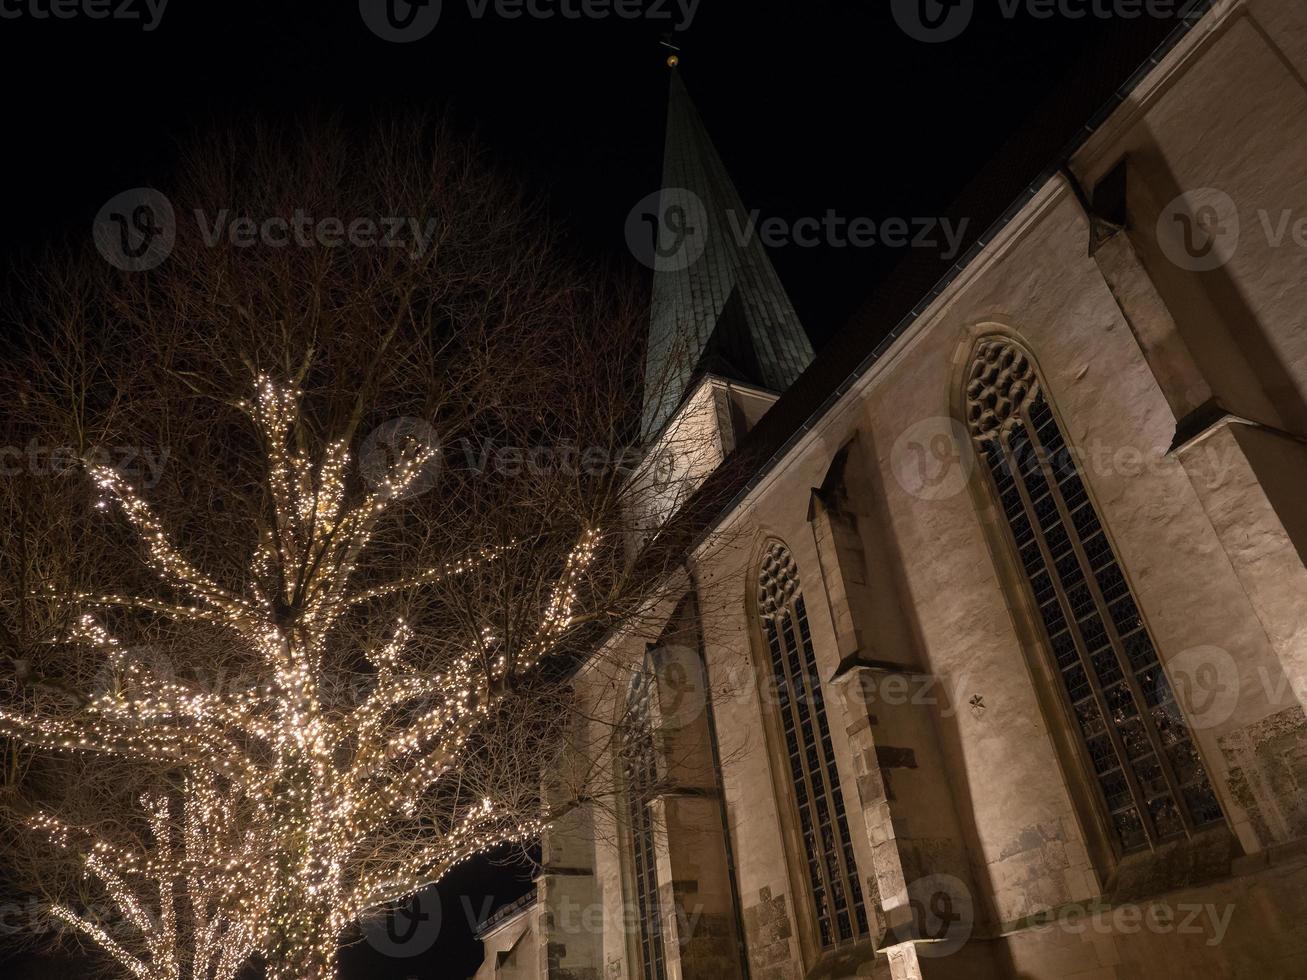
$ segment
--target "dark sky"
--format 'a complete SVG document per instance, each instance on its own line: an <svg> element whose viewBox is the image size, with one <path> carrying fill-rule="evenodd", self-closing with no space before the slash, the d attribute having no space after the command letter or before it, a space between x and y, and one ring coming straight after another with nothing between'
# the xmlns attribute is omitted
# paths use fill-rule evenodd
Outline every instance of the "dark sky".
<svg viewBox="0 0 1307 980"><path fill-rule="evenodd" d="M0 228L0 253L7 268L44 239L85 236L100 205L122 189L166 181L176 141L249 114L289 116L326 108L360 121L380 111L412 106L452 113L459 127L475 131L498 157L543 192L584 251L628 263L623 225L634 203L658 186L667 75L659 39L682 19L514 19L470 13L481 0L444 0L441 21L427 37L410 44L387 43L366 27L357 0L173 0L149 32L139 20L36 17L52 0L1 0L0 44L7 207ZM886 0L701 0L689 26L678 34L685 78L747 204L768 216L922 217L944 214L952 197L1079 56L1114 32L1139 29L1134 22L1001 17L999 0L978 0L974 21L961 37L944 44L923 44L897 27ZM773 258L818 348L903 256L891 248L786 248ZM479 912L487 894L508 901L525 887L502 870L475 866L459 873L444 887L439 939L425 955L411 959L380 956L364 943L346 955L346 979L465 976L478 961L462 897ZM145 12L145 0L110 0L110 6ZM554 11L581 0L537 0Z"/></svg>
<svg viewBox="0 0 1307 980"><path fill-rule="evenodd" d="M555 213L574 229L583 248L626 257L622 228L630 207L658 184L667 77L658 40L679 21L475 18L469 6L482 0L444 0L441 21L425 39L404 45L382 41L365 25L356 0L171 0L152 31L131 20L0 18L8 204L0 240L7 257L50 235L85 235L99 206L119 190L165 180L176 140L247 114L291 115L325 107L359 117L405 105L447 111L552 198ZM940 214L975 167L1013 130L1080 48L1133 23L1002 18L998 0L981 0L970 29L948 44L923 45L898 29L885 0L701 0L689 28L679 33L685 78L749 208L792 219L833 210L846 217L911 218ZM819 346L900 257L893 249L790 248L773 256L806 324ZM47 7L51 0L3 0L3 8ZM146 0L112 1L144 11ZM537 0L555 6L582 0Z"/></svg>

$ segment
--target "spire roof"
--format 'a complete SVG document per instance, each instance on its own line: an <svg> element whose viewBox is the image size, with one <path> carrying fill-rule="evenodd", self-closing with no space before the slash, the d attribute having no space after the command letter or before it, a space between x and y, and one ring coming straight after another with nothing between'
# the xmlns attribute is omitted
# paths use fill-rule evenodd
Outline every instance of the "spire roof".
<svg viewBox="0 0 1307 980"><path fill-rule="evenodd" d="M709 371L778 391L786 389L813 360L812 346L760 240L752 232L752 221L709 136L676 67L672 67L660 210L660 253L656 256L645 392L645 431L650 437L659 431L681 402L698 375Z"/></svg>

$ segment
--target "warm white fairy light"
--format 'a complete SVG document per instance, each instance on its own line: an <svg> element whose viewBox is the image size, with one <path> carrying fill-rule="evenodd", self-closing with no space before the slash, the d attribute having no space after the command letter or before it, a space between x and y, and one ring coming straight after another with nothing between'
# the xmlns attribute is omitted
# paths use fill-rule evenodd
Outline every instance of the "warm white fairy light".
<svg viewBox="0 0 1307 980"><path fill-rule="evenodd" d="M552 653L573 625L578 593L600 541L598 530L584 531L551 588L536 627L510 650L486 630L437 674L416 672L404 662L414 628L400 618L384 643L365 654L372 668L371 690L349 711L323 708L324 649L339 617L363 604L460 575L504 557L508 548L486 548L476 557L448 561L389 585L354 591L352 576L381 519L423 472L434 450L419 447L401 456L375 491L353 502L346 488L351 457L344 441L330 442L315 460L300 446L299 392L260 375L253 399L243 404L264 446L273 519L255 546L246 594L230 592L186 558L142 499L110 468L91 467L91 476L141 540L146 558L176 600L91 593L75 597L84 609L132 608L179 622L219 624L256 656L262 675L246 691L212 694L179 680L161 678L127 652L90 612L65 639L92 647L108 659L117 683L67 714L26 714L0 709L0 732L48 749L110 753L162 763L186 773L180 847L170 837L166 802L150 798L155 852L136 856L100 841L88 846L86 865L137 928L148 955L130 954L99 926L64 909L58 912L142 980L177 980L181 955L173 915L146 916L138 890L143 877L161 889L152 905L175 910L172 888L184 881L193 913L190 956L203 980L231 977L252 952L267 958L269 980L319 980L333 975L339 933L371 906L407 897L471 854L540 832L539 815L484 799L435 814L427 809L433 787L460 768L460 754L493 712L506 673L529 670ZM421 823L425 831L402 849L368 848L368 842L397 819ZM44 816L34 824L65 847L76 846L74 830Z"/></svg>
<svg viewBox="0 0 1307 980"><path fill-rule="evenodd" d="M168 797L150 794L140 800L150 825L152 849L144 854L107 843L70 826L49 813L40 813L29 821L32 829L49 837L56 846L81 853L87 878L97 880L127 929L109 928L104 917L80 913L65 904L51 907L52 915L97 945L128 973L142 980L231 980L260 945L262 928L259 922L245 918L251 908L239 898L256 885L250 862L257 853L256 841L233 818L227 799L211 778L188 781L182 795L184 801L179 843ZM179 915L189 915L190 942L179 942Z"/></svg>

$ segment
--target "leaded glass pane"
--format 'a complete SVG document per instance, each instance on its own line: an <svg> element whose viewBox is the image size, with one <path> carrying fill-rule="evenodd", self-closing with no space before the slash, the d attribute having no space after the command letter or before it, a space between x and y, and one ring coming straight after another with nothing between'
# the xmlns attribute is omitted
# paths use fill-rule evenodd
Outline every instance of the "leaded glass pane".
<svg viewBox="0 0 1307 980"><path fill-rule="evenodd" d="M1222 814L1127 581L1086 490L1076 460L1047 401L1029 355L1008 340L996 339L980 343L967 380L967 420L981 460L985 463L1046 634L1052 658L1121 849L1129 852L1221 821Z"/></svg>
<svg viewBox="0 0 1307 980"><path fill-rule="evenodd" d="M632 843L634 881L639 918L641 973L642 980L666 980L666 967L662 928L662 917L656 872L654 825L648 809L657 781L657 762L651 716L651 690L653 675L643 670L633 678L629 695L621 750L628 818Z"/></svg>
<svg viewBox="0 0 1307 980"><path fill-rule="evenodd" d="M784 735L790 775L804 846L808 879L822 947L832 947L868 934L868 924L863 894L857 872L819 675L796 564L786 547L774 542L765 554L758 580L758 607L770 657L772 683L778 691L793 692L793 697L778 697L776 702Z"/></svg>

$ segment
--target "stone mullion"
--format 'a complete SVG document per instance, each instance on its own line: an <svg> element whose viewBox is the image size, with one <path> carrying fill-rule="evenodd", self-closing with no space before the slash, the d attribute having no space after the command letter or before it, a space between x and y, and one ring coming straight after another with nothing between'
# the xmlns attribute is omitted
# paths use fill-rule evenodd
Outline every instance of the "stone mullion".
<svg viewBox="0 0 1307 980"><path fill-rule="evenodd" d="M1143 804L1144 796L1131 766L1121 738L1113 723L1108 704L1080 633L1076 619L1040 524L1016 455L1004 434L998 437L1006 462L1013 474L1013 482L1020 496L1066 622L1068 631L1102 717L1105 731L1117 757L1118 764L1128 785L1150 844L1156 841L1158 835ZM1113 812L1104 794L1100 775L1088 757L1087 738L1080 728L1074 705L1070 699L1060 667L1054 662L1054 671L1058 675L1056 685L1075 725L1094 784L1110 820ZM1029 584L1030 576L1022 564L1024 576ZM1113 825L1112 830L1119 844L1119 834ZM1047 626L1043 625L1044 634L1048 633ZM1028 427L1028 419L1021 422Z"/></svg>
<svg viewBox="0 0 1307 980"><path fill-rule="evenodd" d="M1074 524L1058 483L1047 458L1047 452L1029 415L1029 402L1019 410L1035 453L1035 458L1042 471L1085 580L1096 609L1105 629L1109 644L1125 682L1135 701L1140 723L1156 757L1187 835L1193 837L1195 828L1171 765L1152 720L1147 714L1148 706L1133 669L1125 654L1121 638ZM1114 546L1111 554L1123 577L1125 573ZM1123 767L1129 766L1133 777L1133 768L1127 755L1123 759ZM1141 797L1141 817L1146 809L1147 798ZM1100 518L1101 532L1106 539L1107 531ZM1086 488L1086 506L1093 507ZM1090 661L1086 666L1087 672L1094 669ZM1126 593L1133 598L1133 588ZM1077 623L1073 617L1068 624ZM1158 837L1150 835L1156 843Z"/></svg>

